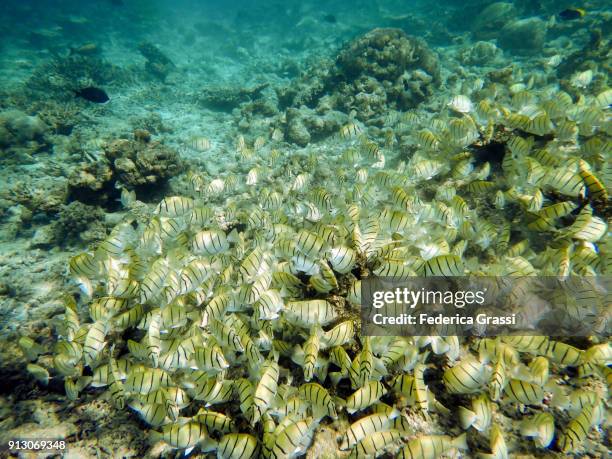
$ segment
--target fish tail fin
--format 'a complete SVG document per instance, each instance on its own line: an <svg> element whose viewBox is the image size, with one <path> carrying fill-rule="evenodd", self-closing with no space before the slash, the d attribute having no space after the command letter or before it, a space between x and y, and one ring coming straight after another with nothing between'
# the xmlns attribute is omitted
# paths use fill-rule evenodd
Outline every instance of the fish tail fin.
<svg viewBox="0 0 612 459"><path fill-rule="evenodd" d="M473 424L476 419L476 414L472 411L464 407L460 407L458 413L460 424L463 430L467 430Z"/></svg>
<svg viewBox="0 0 612 459"><path fill-rule="evenodd" d="M466 450L468 449L467 440L467 436L465 432L464 432L453 440L453 446L457 448L457 449Z"/></svg>

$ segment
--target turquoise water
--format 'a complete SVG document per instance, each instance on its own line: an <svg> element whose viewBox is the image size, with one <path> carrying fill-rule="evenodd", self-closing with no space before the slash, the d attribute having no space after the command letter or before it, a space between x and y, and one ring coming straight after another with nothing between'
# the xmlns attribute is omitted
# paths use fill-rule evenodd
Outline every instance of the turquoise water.
<svg viewBox="0 0 612 459"><path fill-rule="evenodd" d="M609 454L610 308L606 295L610 269L611 104L609 43L612 14L609 2L406 2L248 2L110 0L91 2L5 1L0 21L0 457L24 457L43 446L26 441L52 441L46 457L431 457L461 455L560 457L571 454L603 457ZM432 331L425 336L367 336L361 333L361 281L370 277L493 276L503 284L512 277L579 277L572 301L531 296L518 282L506 308L522 320L520 337L482 337L483 329ZM555 316L558 333L540 337L532 326L547 314ZM571 334L578 322L588 333Z"/></svg>

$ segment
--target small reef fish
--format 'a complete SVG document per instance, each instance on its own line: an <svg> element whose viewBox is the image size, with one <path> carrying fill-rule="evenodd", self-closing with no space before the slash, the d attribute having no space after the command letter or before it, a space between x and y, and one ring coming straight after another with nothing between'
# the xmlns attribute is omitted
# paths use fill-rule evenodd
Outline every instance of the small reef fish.
<svg viewBox="0 0 612 459"><path fill-rule="evenodd" d="M574 20L579 19L585 16L586 15L586 11L584 9L580 8L571 7L564 10L559 13L559 17L564 20Z"/></svg>
<svg viewBox="0 0 612 459"><path fill-rule="evenodd" d="M74 91L75 95L88 101L96 103L104 103L109 102L110 98L104 90L91 86L83 88Z"/></svg>
<svg viewBox="0 0 612 459"><path fill-rule="evenodd" d="M211 148L211 142L209 138L201 136L197 136L189 139L188 146L192 149L201 152L205 152Z"/></svg>
<svg viewBox="0 0 612 459"><path fill-rule="evenodd" d="M434 459L451 449L468 450L466 434L464 433L455 438L443 435L426 435L410 441L399 453L398 458L407 459Z"/></svg>

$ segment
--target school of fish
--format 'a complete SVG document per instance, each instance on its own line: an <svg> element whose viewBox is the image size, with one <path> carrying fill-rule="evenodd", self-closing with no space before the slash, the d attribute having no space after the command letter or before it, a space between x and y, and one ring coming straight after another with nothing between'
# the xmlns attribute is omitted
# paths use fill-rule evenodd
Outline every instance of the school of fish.
<svg viewBox="0 0 612 459"><path fill-rule="evenodd" d="M332 148L284 153L279 132L251 143L240 135L235 145L239 168L214 176L192 171L180 185L183 190L152 207L137 201L132 191L121 193L127 216L100 245L70 259L69 272L82 291L80 298L67 297L51 369L34 363L43 350L32 338L23 337L19 343L30 363L27 368L40 382L56 376L64 378L67 397L75 401L83 391L106 393L118 410L134 410L151 429L151 437L164 443L169 450L210 452L220 459L293 458L305 454L322 426L332 426L339 434L330 457L373 458L387 451L399 458L428 459L456 451L500 459L527 452L510 450L508 425L533 444L537 451L580 452L590 435L609 424L608 403L612 377L611 341L593 336L583 349L551 337L514 335L493 338L423 337L367 337L359 333L360 280L366 276L532 276L603 275L610 272L612 248L608 232L612 142L611 90L575 98L557 88L491 85L467 95L456 95L435 116L422 111L390 113L377 137L355 120L340 129ZM428 422L434 418L451 423L453 432L416 430L414 416ZM205 151L212 147L208 139L194 139L192 148ZM497 158L483 153L492 145L501 145L504 155ZM401 156L398 145L406 141L413 154ZM430 375L440 370L442 384L433 384ZM586 77L577 74L574 86L582 88Z"/></svg>

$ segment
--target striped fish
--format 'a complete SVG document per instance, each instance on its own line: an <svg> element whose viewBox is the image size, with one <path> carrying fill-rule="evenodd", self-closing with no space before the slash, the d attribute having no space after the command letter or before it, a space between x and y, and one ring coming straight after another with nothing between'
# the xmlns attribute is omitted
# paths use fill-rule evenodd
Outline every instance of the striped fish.
<svg viewBox="0 0 612 459"><path fill-rule="evenodd" d="M231 433L223 436L219 442L217 448L217 459L255 459L260 457L260 446L257 438L251 435L243 433Z"/></svg>
<svg viewBox="0 0 612 459"><path fill-rule="evenodd" d="M521 422L520 427L520 435L532 437L537 447L544 448L548 448L552 442L554 435L555 427L554 422L554 418L549 412L543 412L537 414L531 418Z"/></svg>
<svg viewBox="0 0 612 459"><path fill-rule="evenodd" d="M155 210L156 213L163 217L169 217L174 218L183 216L194 208L194 202L191 198L180 196L170 196L172 197L167 197L162 200Z"/></svg>
<svg viewBox="0 0 612 459"><path fill-rule="evenodd" d="M74 279L82 277L89 279L96 278L99 274L102 266L96 258L96 257L88 253L83 253L76 255L70 259L69 264L70 274Z"/></svg>
<svg viewBox="0 0 612 459"><path fill-rule="evenodd" d="M317 422L313 422L313 418L310 417L303 420L293 422L281 429L274 432L274 442L271 449L270 457L274 459L288 459L297 457L305 453L311 442Z"/></svg>
<svg viewBox="0 0 612 459"><path fill-rule="evenodd" d="M229 243L224 232L220 230L206 230L196 233L192 242L192 248L195 254L210 255L216 255L224 252L229 249Z"/></svg>
<svg viewBox="0 0 612 459"><path fill-rule="evenodd" d="M233 390L233 383L229 380L220 380L215 377L207 379L205 378L200 378L191 394L195 400L201 400L205 402L207 406L210 405L219 404L228 402L231 398Z"/></svg>
<svg viewBox="0 0 612 459"><path fill-rule="evenodd" d="M167 412L166 407L162 404L146 404L134 399L130 404L130 407L137 412L146 423L154 427L158 427L165 424L167 421Z"/></svg>
<svg viewBox="0 0 612 459"><path fill-rule="evenodd" d="M316 383L305 383L298 390L298 396L307 401L311 404L314 419L320 419L325 416L329 416L333 419L337 419L337 414L335 404L328 392L324 387Z"/></svg>
<svg viewBox="0 0 612 459"><path fill-rule="evenodd" d="M494 366L489 383L489 395L492 401L500 401L502 392L506 384L506 373L505 368L503 363L500 359Z"/></svg>
<svg viewBox="0 0 612 459"><path fill-rule="evenodd" d="M388 430L386 431L373 432L358 442L351 451L349 458L364 459L374 457L384 452L387 447L401 439L403 436L403 432L396 430Z"/></svg>
<svg viewBox="0 0 612 459"><path fill-rule="evenodd" d="M584 352L575 347L559 341L548 341L548 343L544 350L542 350L543 355L549 358L554 362L560 365L569 366L578 366L580 363Z"/></svg>
<svg viewBox="0 0 612 459"><path fill-rule="evenodd" d="M351 122L341 127L339 134L342 139L347 139L354 138L360 135L363 131L361 127L357 123Z"/></svg>
<svg viewBox="0 0 612 459"><path fill-rule="evenodd" d="M103 350L106 345L106 335L108 331L108 324L102 320L94 323L90 326L85 339L85 343L83 347L83 352L86 364L93 367L98 359L102 350Z"/></svg>
<svg viewBox="0 0 612 459"><path fill-rule="evenodd" d="M268 410L276 394L278 386L279 370L278 363L273 359L265 362L262 367L261 376L254 390L253 396L254 412L254 422L261 418L264 413Z"/></svg>
<svg viewBox="0 0 612 459"><path fill-rule="evenodd" d="M592 426L593 414L593 406L585 406L575 418L570 421L566 429L558 438L557 445L563 453L569 453L575 451L585 440Z"/></svg>
<svg viewBox="0 0 612 459"><path fill-rule="evenodd" d="M291 301L287 303L284 313L288 321L301 326L310 327L317 324L325 325L336 319L336 314L331 303L325 300L305 300L303 301Z"/></svg>
<svg viewBox="0 0 612 459"><path fill-rule="evenodd" d="M205 152L211 148L211 140L206 137L201 136L197 136L190 139L187 143L188 147L199 152Z"/></svg>
<svg viewBox="0 0 612 459"><path fill-rule="evenodd" d="M336 247L330 250L329 260L334 270L342 274L345 274L351 271L354 267L357 261L357 256L356 252L352 249L348 247L344 246Z"/></svg>
<svg viewBox="0 0 612 459"><path fill-rule="evenodd" d="M168 424L164 426L160 435L164 442L165 442L174 449L185 449L185 455L188 455L199 444L203 451L212 450L212 448L205 448L207 438L209 438L205 426L197 422L190 421L186 423L176 423Z"/></svg>
<svg viewBox="0 0 612 459"><path fill-rule="evenodd" d="M348 320L338 324L330 330L324 333L321 337L321 348L323 349L331 347L341 346L349 342L353 339L354 331L354 324L352 320Z"/></svg>
<svg viewBox="0 0 612 459"><path fill-rule="evenodd" d="M505 387L504 392L512 401L526 405L536 405L541 404L544 397L544 393L541 387L526 381L515 379L511 379Z"/></svg>
<svg viewBox="0 0 612 459"><path fill-rule="evenodd" d="M386 394L387 390L381 382L377 381L370 381L350 395L346 400L345 404L347 411L351 414L364 409L370 406L379 400L382 396Z"/></svg>
<svg viewBox="0 0 612 459"><path fill-rule="evenodd" d="M467 394L478 392L486 382L488 375L484 364L475 360L468 359L460 362L454 366L445 370L443 376L443 381L447 389L450 393Z"/></svg>
<svg viewBox="0 0 612 459"><path fill-rule="evenodd" d="M442 277L459 276L463 275L464 271L462 259L455 255L448 254L446 255L439 255L428 260L422 268L424 275L428 277L440 276Z"/></svg>
<svg viewBox="0 0 612 459"><path fill-rule="evenodd" d="M435 459L452 449L468 450L466 434L464 433L455 438L443 435L428 435L422 436L408 442L406 446L402 449L397 457L399 459Z"/></svg>
<svg viewBox="0 0 612 459"><path fill-rule="evenodd" d="M155 391L161 387L167 387L171 384L169 374L161 369L146 368L146 369L141 368L139 369L131 369L127 377L124 387L127 392L139 394L146 394Z"/></svg>
<svg viewBox="0 0 612 459"><path fill-rule="evenodd" d="M204 425L209 433L218 433L225 434L234 431L234 425L232 420L225 414L201 408L192 419L193 420Z"/></svg>
<svg viewBox="0 0 612 459"><path fill-rule="evenodd" d="M387 430L390 425L392 420L399 416L399 412L396 410L389 414L383 413L377 413L366 416L351 424L342 437L340 448L341 450L345 450L353 448L358 443L373 433Z"/></svg>
<svg viewBox="0 0 612 459"><path fill-rule="evenodd" d="M491 422L492 414L491 404L488 397L488 394L483 394L472 400L471 410L464 407L459 407L458 416L462 429L466 430L473 427L480 432L486 431L489 427Z"/></svg>

